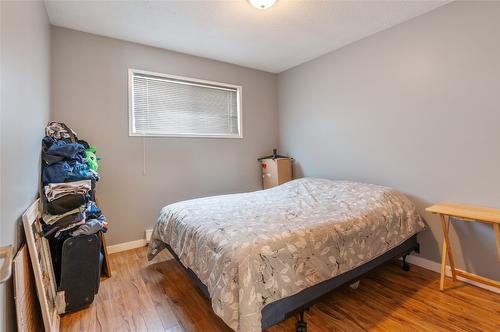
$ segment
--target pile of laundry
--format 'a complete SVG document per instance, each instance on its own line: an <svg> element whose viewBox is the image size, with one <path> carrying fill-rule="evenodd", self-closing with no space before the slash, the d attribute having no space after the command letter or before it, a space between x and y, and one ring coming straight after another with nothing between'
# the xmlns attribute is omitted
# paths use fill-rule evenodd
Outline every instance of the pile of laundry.
<svg viewBox="0 0 500 332"><path fill-rule="evenodd" d="M85 141L78 139L76 133L62 122L50 122L46 128L46 135L42 141L42 193L43 211L42 222L43 236L52 239L61 241L69 237L74 237L80 235L91 235L101 231L106 233L108 224L105 217L95 203L94 191L95 183L100 179L97 172L98 166L98 159L95 154L96 150Z"/></svg>

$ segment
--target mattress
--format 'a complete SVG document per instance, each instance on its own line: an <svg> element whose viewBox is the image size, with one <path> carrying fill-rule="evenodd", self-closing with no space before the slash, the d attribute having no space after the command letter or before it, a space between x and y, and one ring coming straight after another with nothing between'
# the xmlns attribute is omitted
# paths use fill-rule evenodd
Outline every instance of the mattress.
<svg viewBox="0 0 500 332"><path fill-rule="evenodd" d="M369 184L311 178L302 178L270 189L247 193L208 197L179 202L164 207L154 228L148 254L150 260L169 244L184 266L192 270L207 287L214 312L230 327L237 331L248 332L261 331L261 310L265 305L297 293L302 290L355 268L397 246L424 228L424 224L411 201L403 194L391 188Z"/></svg>

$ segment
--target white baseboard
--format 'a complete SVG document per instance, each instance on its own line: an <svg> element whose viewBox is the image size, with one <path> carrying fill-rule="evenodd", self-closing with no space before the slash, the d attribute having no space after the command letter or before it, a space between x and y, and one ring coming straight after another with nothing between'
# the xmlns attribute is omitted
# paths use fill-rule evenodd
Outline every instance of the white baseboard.
<svg viewBox="0 0 500 332"><path fill-rule="evenodd" d="M415 255L408 255L407 258L407 262L429 270L440 273L441 269L441 264ZM472 280L466 279L460 276L457 276L457 279L461 281L481 288L500 294L500 289L493 286L485 285L481 283L476 282ZM446 276L451 277L451 269L447 264L446 269ZM460 269L455 269L458 270Z"/></svg>
<svg viewBox="0 0 500 332"><path fill-rule="evenodd" d="M142 239L138 240L121 243L114 245L107 246L107 250L109 254L116 253L124 251L138 248L143 247L147 245L147 243L146 239Z"/></svg>

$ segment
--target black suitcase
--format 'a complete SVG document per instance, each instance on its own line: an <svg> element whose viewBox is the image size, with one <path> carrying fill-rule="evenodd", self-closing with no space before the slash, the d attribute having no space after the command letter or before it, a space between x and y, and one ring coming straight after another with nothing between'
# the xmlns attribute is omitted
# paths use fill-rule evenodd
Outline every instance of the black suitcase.
<svg viewBox="0 0 500 332"><path fill-rule="evenodd" d="M100 279L100 274L103 258L101 252L101 241L97 233L92 235L82 235L65 239L62 246L60 272L60 281L58 287L58 291L63 291L66 305L65 310L66 313L82 309L90 305L98 291Z"/></svg>

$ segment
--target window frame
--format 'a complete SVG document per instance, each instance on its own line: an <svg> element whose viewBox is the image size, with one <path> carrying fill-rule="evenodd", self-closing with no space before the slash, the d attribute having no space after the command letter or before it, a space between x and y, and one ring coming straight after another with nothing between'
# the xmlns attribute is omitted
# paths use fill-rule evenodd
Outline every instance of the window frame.
<svg viewBox="0 0 500 332"><path fill-rule="evenodd" d="M128 70L128 84L129 134L130 137L173 137L196 138L243 138L243 130L242 119L243 115L242 108L242 86L231 84L188 77L161 73L130 68ZM238 134L206 134L184 133L177 134L171 133L160 134L156 133L140 133L134 132L134 124L135 120L134 115L134 74L141 74L165 79L175 81L175 83L184 84L195 86L210 87L228 90L226 89L236 90L236 94L238 123Z"/></svg>

